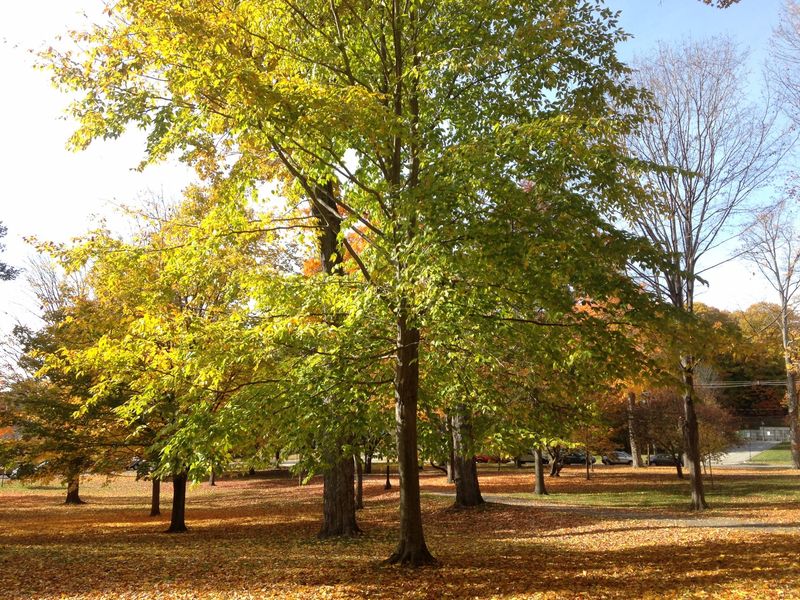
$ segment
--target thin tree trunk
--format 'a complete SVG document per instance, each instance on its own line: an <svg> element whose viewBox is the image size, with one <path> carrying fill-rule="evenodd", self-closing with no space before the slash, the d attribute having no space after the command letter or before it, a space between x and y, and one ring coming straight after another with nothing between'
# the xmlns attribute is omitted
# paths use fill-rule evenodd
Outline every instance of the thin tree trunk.
<svg viewBox="0 0 800 600"><path fill-rule="evenodd" d="M638 441L638 431L635 419L635 403L636 395L633 391L629 391L627 395L627 413L628 421L629 441L631 450L632 464L633 468L639 468L643 467L641 451Z"/></svg>
<svg viewBox="0 0 800 600"><path fill-rule="evenodd" d="M373 456L374 448L370 448L364 452L363 474L372 474L372 468Z"/></svg>
<svg viewBox="0 0 800 600"><path fill-rule="evenodd" d="M399 543L393 554L386 561L391 564L418 566L435 563L435 559L430 553L425 542L422 521L418 467L417 444L417 411L419 384L419 349L420 333L418 329L407 325L405 314L401 313L397 321L397 350L395 374L396 427L397 437L398 465L400 484L400 520Z"/></svg>
<svg viewBox="0 0 800 600"><path fill-rule="evenodd" d="M354 462L352 456L342 457L323 473L323 524L319 534L319 538L342 537L350 537L358 535L361 531L356 523L354 485Z"/></svg>
<svg viewBox="0 0 800 600"><path fill-rule="evenodd" d="M160 483L161 483L159 478L153 478L152 481L151 502L151 506L150 515L151 517L160 515Z"/></svg>
<svg viewBox="0 0 800 600"><path fill-rule="evenodd" d="M386 467L386 478L384 488L384 490L389 490L393 487L392 486L390 479L390 465L388 460L387 458Z"/></svg>
<svg viewBox="0 0 800 600"><path fill-rule="evenodd" d="M546 489L544 476L542 451L541 448L535 448L534 453L535 459L534 463L535 471L535 486L534 493L537 495L547 495L548 493Z"/></svg>
<svg viewBox="0 0 800 600"><path fill-rule="evenodd" d="M79 483L80 475L74 475L69 478L67 485L67 494L65 504L78 505L86 503L79 497Z"/></svg>
<svg viewBox="0 0 800 600"><path fill-rule="evenodd" d="M478 506L484 503L480 490L475 459L472 450L473 445L471 419L465 406L457 406L452 416L453 461L454 481L456 489L455 507L471 507Z"/></svg>
<svg viewBox="0 0 800 600"><path fill-rule="evenodd" d="M682 360L683 367L684 395L684 416L683 429L685 445L691 484L691 505L693 510L700 511L709 507L705 499L700 458L699 428L694 405L693 357L688 356Z"/></svg>
<svg viewBox="0 0 800 600"><path fill-rule="evenodd" d="M453 424L451 415L447 414L445 421L445 438L447 442L448 450L448 460L446 465L447 477L447 483L451 484L455 484L455 465L454 467L455 458L453 434Z"/></svg>
<svg viewBox="0 0 800 600"><path fill-rule="evenodd" d="M184 470L184 472L173 474L173 493L171 519L167 533L183 533L188 531L185 523L186 490L187 482L187 474Z"/></svg>
<svg viewBox="0 0 800 600"><path fill-rule="evenodd" d="M216 482L215 473L214 469L212 468L210 475L209 481L209 485L212 486L216 486Z"/></svg>
<svg viewBox="0 0 800 600"><path fill-rule="evenodd" d="M678 479L684 479L683 469L680 460L676 460L676 470Z"/></svg>
<svg viewBox="0 0 800 600"><path fill-rule="evenodd" d="M358 454L357 453L354 457L356 472L356 479L355 502L356 511L364 508L363 501L363 472L362 463Z"/></svg>

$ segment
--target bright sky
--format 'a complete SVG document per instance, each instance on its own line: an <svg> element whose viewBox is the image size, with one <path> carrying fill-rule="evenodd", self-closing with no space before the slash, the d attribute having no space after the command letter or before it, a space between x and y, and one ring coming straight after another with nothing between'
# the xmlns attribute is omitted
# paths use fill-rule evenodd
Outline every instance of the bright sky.
<svg viewBox="0 0 800 600"><path fill-rule="evenodd" d="M143 154L142 136L135 132L115 141L98 143L83 153L69 153L64 146L73 126L62 118L68 99L50 85L47 74L32 69L33 57L29 50L45 48L69 28L80 28L85 21L84 11L97 16L102 6L101 0L26 0L22 2L4 2L0 11L0 62L5 92L0 95L0 129L6 141L0 146L0 220L10 229L1 260L22 267L32 251L23 238L31 235L43 240L64 241L83 232L91 225L93 215L110 215L115 203L129 203L150 191L174 198L191 177L187 169L176 163L147 168L142 174L133 170ZM622 11L621 25L636 37L620 49L624 59L646 51L659 39L699 38L728 33L753 51L753 86L758 85L760 68L772 29L777 23L781 0L741 0L741 4L723 11L704 6L697 0L606 0L609 7ZM726 309L744 308L753 302L769 298L766 285L741 263L730 263L708 274L711 286L702 292L699 300ZM0 336L6 333L16 321L35 323L36 304L20 279L14 282L0 282Z"/></svg>

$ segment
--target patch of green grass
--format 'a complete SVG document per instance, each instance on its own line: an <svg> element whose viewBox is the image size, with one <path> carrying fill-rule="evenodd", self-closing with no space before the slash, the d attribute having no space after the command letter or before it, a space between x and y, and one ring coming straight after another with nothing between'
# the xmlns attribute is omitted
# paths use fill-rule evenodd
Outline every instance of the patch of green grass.
<svg viewBox="0 0 800 600"><path fill-rule="evenodd" d="M791 464L792 462L790 446L789 442L783 442L775 446L752 457L748 462L766 464Z"/></svg>
<svg viewBox="0 0 800 600"><path fill-rule="evenodd" d="M552 492L548 495L538 496L530 492L510 492L497 494L503 496L533 503L612 508L681 510L689 508L689 482L688 474L686 479L667 483L662 482L657 485L626 489L596 490L564 493ZM707 473L704 478L706 497L712 507L723 509L761 502L766 502L775 504L800 502L800 488L797 484L798 480L794 476L716 477L712 479Z"/></svg>

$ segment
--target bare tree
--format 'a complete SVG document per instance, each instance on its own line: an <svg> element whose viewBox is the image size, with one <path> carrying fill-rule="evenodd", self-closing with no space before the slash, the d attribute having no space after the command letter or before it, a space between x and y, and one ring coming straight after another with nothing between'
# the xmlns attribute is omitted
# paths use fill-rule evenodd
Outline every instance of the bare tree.
<svg viewBox="0 0 800 600"><path fill-rule="evenodd" d="M792 456L794 467L800 469L800 419L798 415L798 396L796 387L797 367L793 345L794 339L792 311L797 299L797 293L800 288L800 233L796 228L797 212L794 208L794 201L782 198L772 206L754 213L752 222L743 235L744 255L748 261L754 265L779 297L780 314L777 323L780 329L784 355Z"/></svg>
<svg viewBox="0 0 800 600"><path fill-rule="evenodd" d="M654 103L653 113L629 144L635 158L666 168L654 168L643 175L654 199L631 218L634 229L651 240L671 258L671 263L656 271L638 270L638 274L663 298L680 310L694 313L695 283L705 271L715 266L702 263L711 251L729 241L727 234L736 217L742 214L752 194L769 180L788 149L789 143L776 124L777 115L768 100L757 106L746 101L745 56L729 38L714 38L701 42L687 42L674 46L662 44L651 58L635 65L634 77L637 84L651 92ZM684 387L684 436L692 483L692 506L696 511L707 507L703 489L693 380L697 359L691 348L684 348L679 361Z"/></svg>
<svg viewBox="0 0 800 600"><path fill-rule="evenodd" d="M800 123L800 0L784 0L779 25L774 32L771 48L769 66L770 78L776 90L783 109L788 116L796 123Z"/></svg>

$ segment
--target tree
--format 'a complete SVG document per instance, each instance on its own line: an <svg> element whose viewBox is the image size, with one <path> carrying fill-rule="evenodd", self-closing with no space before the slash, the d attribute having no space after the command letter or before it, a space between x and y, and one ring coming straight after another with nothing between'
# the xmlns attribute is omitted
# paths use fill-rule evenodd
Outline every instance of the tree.
<svg viewBox="0 0 800 600"><path fill-rule="evenodd" d="M15 278L18 273L18 270L3 262L0 262L0 281L7 281ZM0 239L7 235L7 227L0 221ZM0 252L4 251L5 247L4 244L0 243Z"/></svg>
<svg viewBox="0 0 800 600"><path fill-rule="evenodd" d="M640 425L642 438L655 448L669 455L675 462L678 478L683 478L682 461L686 448L686 441L681 422L683 418L683 401L680 394L668 388L645 391L640 402L635 409L637 420ZM738 442L735 419L726 411L718 406L709 398L707 402L698 406L698 418L699 426L705 435L701 439L700 453L703 459L715 458L724 453L731 446Z"/></svg>
<svg viewBox="0 0 800 600"><path fill-rule="evenodd" d="M704 271L713 266L701 264L708 253L720 244L726 230L754 192L768 181L789 146L776 129L776 113L767 101L760 108L747 102L743 77L744 56L729 39L715 39L704 42L688 42L676 47L661 45L654 56L637 64L635 81L653 94L653 115L629 141L632 154L640 160L673 168L657 169L644 174L645 183L655 192L656 202L644 206L630 218L635 230L646 236L672 257L672 264L666 269L653 270L638 269L638 273L650 287L677 308L689 314L694 312L695 284ZM693 375L698 357L691 347L679 350L684 390L684 417L687 454L692 482L692 507L696 510L706 509L701 470Z"/></svg>
<svg viewBox="0 0 800 600"><path fill-rule="evenodd" d="M800 4L795 0L784 0L778 26L774 32L771 48L771 57L769 73L774 86L778 93L780 102L783 110L795 124L800 123Z"/></svg>
<svg viewBox="0 0 800 600"><path fill-rule="evenodd" d="M0 440L0 455L5 455L18 464L27 477L44 480L60 477L67 485L66 504L82 504L79 485L82 474L89 472L108 474L120 470L129 456L132 444L124 428L120 426L113 409L120 403L120 396L109 396L106 402L86 406L94 380L93 373L46 369L49 360L56 359L65 347L84 348L96 342L98 332L114 321L116 313L102 311L96 303L85 296L81 285L71 285L61 276L53 263L42 257L30 265L27 271L29 283L42 307L44 325L38 332L19 325L13 330L21 353L18 358L18 372L7 374L8 389L3 392L0 426L13 427L14 436ZM73 278L73 282L80 282L80 278Z"/></svg>
<svg viewBox="0 0 800 600"><path fill-rule="evenodd" d="M207 476L210 470L224 463L250 431L248 422L230 415L237 410L230 402L239 391L257 380L255 358L247 351L250 337L240 336L242 322L249 318L249 276L271 270L276 260L268 243L262 243L267 233L254 226L251 213L244 208L245 196L223 186L213 189L190 188L181 204L174 207L153 203L138 213L131 239L121 239L100 228L60 253L68 266L88 269L87 280L98 305L114 308L119 316L114 327L106 327L90 346L63 350L51 370L89 371L95 375L87 407L121 394L125 400L115 410L117 417L148 445L143 452L151 478L160 480L171 476L174 492L169 533L185 532L186 481ZM241 234L230 235L233 228Z"/></svg>
<svg viewBox="0 0 800 600"><path fill-rule="evenodd" d="M622 269L631 256L648 263L655 259L649 247L612 226L612 214L625 209L642 193L636 180L626 176L620 139L629 133L638 112L639 93L626 83L627 71L615 56L614 43L624 38L611 11L590 0L567 0L483 5L457 0L401 4L390 2L358 6L308 0L303 2L208 0L180 6L168 0L124 0L108 7L109 23L77 36L84 51L48 55L59 84L82 93L72 108L81 125L71 141L78 148L98 137L116 137L131 123L148 130L148 162L178 150L206 176L264 181L264 163L279 163L311 196L315 185L338 181L343 191L334 201L344 217L343 228L367 241L361 252L340 239L359 269L348 280L360 292L351 306L338 303L349 315L369 304L376 322L392 324L396 434L400 479L400 535L390 562L417 565L434 562L424 539L417 467L417 420L425 343L445 329L438 315L462 310L474 323L511 322L536 327L608 326L606 322L578 311L582 299L615 296L625 303L638 303Z"/></svg>
<svg viewBox="0 0 800 600"><path fill-rule="evenodd" d="M756 212L751 223L742 235L744 256L760 273L777 295L779 302L779 317L776 324L780 332L784 359L792 458L795 469L800 469L800 419L797 388L797 358L794 343L796 332L792 311L796 304L796 297L800 284L800 238L795 228L797 214L787 199L781 199L771 206Z"/></svg>

